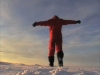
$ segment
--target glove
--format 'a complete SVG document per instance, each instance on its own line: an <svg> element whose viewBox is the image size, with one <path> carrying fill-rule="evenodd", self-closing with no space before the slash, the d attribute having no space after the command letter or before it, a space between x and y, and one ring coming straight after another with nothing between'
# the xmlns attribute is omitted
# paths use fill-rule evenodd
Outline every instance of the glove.
<svg viewBox="0 0 100 75"><path fill-rule="evenodd" d="M77 20L76 23L80 24L82 22L79 20Z"/></svg>
<svg viewBox="0 0 100 75"><path fill-rule="evenodd" d="M36 21L34 24L33 22L33 27L37 26L36 25Z"/></svg>

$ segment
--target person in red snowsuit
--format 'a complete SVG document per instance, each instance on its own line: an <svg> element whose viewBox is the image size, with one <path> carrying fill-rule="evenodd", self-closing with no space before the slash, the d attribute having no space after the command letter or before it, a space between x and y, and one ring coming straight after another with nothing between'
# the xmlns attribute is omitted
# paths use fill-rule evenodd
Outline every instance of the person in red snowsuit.
<svg viewBox="0 0 100 75"><path fill-rule="evenodd" d="M66 20L62 19L55 15L54 17L46 21L35 22L33 25L33 27L38 26L49 26L50 35L49 50L48 58L50 63L49 65L53 67L54 65L54 59L55 49L56 49L58 60L59 66L63 66L63 58L64 54L62 48L62 35L61 31L62 29L62 25L74 24L81 23L81 21L80 20L74 21L76 20Z"/></svg>

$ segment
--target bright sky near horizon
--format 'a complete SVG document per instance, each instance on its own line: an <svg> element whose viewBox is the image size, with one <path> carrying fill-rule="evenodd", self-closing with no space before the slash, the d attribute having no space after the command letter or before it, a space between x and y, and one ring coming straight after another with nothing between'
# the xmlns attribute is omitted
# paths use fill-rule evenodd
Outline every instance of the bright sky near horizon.
<svg viewBox="0 0 100 75"><path fill-rule="evenodd" d="M48 53L49 33L49 28L44 26L43 26L32 27L32 24L36 21L43 21L47 20L51 18L55 15L57 15L61 18L69 20L81 20L82 23L80 24L74 24L65 26L64 25L62 29L63 41L63 50L65 55L64 56L64 65L68 66L96 66L100 65L100 0L0 0L0 61L3 61L15 63L34 64L48 65ZM57 59L55 60L56 62L55 63L57 66ZM55 57L56 59L56 54Z"/></svg>

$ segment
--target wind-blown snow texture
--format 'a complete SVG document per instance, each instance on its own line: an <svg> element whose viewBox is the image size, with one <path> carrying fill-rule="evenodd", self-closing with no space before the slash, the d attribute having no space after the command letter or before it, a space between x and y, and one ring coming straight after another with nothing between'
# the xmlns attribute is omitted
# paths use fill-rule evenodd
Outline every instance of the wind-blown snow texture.
<svg viewBox="0 0 100 75"><path fill-rule="evenodd" d="M29 66L25 65L11 64L0 64L0 75L100 75L100 68L89 68L75 67L53 67L43 66L37 65Z"/></svg>

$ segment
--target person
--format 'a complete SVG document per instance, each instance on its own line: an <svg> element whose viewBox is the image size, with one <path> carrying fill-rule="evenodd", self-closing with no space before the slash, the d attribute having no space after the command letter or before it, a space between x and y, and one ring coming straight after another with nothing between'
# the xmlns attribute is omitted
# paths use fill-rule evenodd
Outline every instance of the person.
<svg viewBox="0 0 100 75"><path fill-rule="evenodd" d="M42 21L33 23L33 27L38 26L49 26L50 36L49 49L48 58L49 62L49 66L53 67L54 65L54 60L55 48L56 50L58 61L58 63L60 67L63 66L63 60L64 54L62 48L62 34L61 29L62 31L62 25L74 24L78 24L76 23L80 24L82 22L80 20L74 21L76 20L66 20L62 19L55 15L54 17L46 21Z"/></svg>

